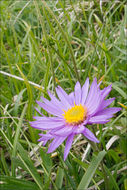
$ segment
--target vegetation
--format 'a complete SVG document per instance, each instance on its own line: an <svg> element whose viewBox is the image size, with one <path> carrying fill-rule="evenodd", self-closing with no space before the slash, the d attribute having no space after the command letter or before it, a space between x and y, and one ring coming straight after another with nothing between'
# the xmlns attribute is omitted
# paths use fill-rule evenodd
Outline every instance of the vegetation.
<svg viewBox="0 0 127 190"><path fill-rule="evenodd" d="M126 97L126 85L127 77L126 73L127 51L127 9L126 0L119 1L113 0L100 1L98 0L60 0L56 1L32 0L10 0L6 1L2 0L1 5L1 69L0 74L1 88L1 92L0 96L1 100L1 114L0 119L1 123L0 132L0 171L1 175L0 180L0 188L3 190L29 190L33 189L38 190L47 189L62 190L68 189L89 190L96 189L100 190L108 188L108 190L127 190L126 163L127 150L126 117L127 102ZM102 81L101 89L112 83L112 90L109 96L116 98L112 105L123 109L108 123L104 125L99 125L89 126L89 130L94 130L101 142L98 146L99 152L93 150L87 140L82 136L76 137L67 160L64 163L63 156L64 144L52 154L46 154L48 146L43 147L42 143L38 143L38 130L34 129L29 125L29 121L32 121L34 116L38 114L34 108L37 106L36 102L42 94L48 99L47 89L55 94L55 86L59 85L69 93L73 90L75 83L79 80L82 86L88 76L92 82L94 77L97 77L98 81ZM108 183L106 188L104 181L105 177L108 178ZM100 166L103 159L104 174ZM42 109L41 111L47 115Z"/></svg>

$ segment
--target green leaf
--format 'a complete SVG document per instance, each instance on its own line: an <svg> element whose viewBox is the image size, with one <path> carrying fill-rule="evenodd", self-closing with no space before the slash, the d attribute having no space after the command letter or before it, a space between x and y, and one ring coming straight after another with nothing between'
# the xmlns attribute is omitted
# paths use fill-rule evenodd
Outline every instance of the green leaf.
<svg viewBox="0 0 127 190"><path fill-rule="evenodd" d="M43 164L45 167L48 173L50 173L52 168L52 161L50 157L50 155L45 152L43 151L45 150L40 149L40 153Z"/></svg>
<svg viewBox="0 0 127 190"><path fill-rule="evenodd" d="M1 161L4 169L3 173L4 171L6 175L9 175L9 172L6 160L5 161L5 157L3 149L2 148L0 152L1 154Z"/></svg>
<svg viewBox="0 0 127 190"><path fill-rule="evenodd" d="M74 161L78 163L79 165L83 167L86 172L87 167L88 169L89 164L81 161L82 160L80 160L76 158L74 158ZM99 170L96 170L96 174L97 174L101 177L103 177L102 171L101 173Z"/></svg>
<svg viewBox="0 0 127 190"><path fill-rule="evenodd" d="M103 151L99 152L99 154L94 158L93 159L90 164L90 165L87 170L83 177L82 178L78 187L77 190L82 190L80 189L85 190L88 188L88 187L91 181L93 176L94 176L95 173L97 168L102 160L106 154L106 152L104 149Z"/></svg>
<svg viewBox="0 0 127 190"><path fill-rule="evenodd" d="M56 179L55 183L58 188L61 189L62 187L63 180L64 174L64 170L62 168L58 167L56 178Z"/></svg>
<svg viewBox="0 0 127 190"><path fill-rule="evenodd" d="M44 189L43 188L43 184L41 179L32 161L28 156L28 154L21 145L22 144L17 143L17 149L19 152L19 157L23 164L26 169L26 171L28 171L33 178L37 185L39 186L40 190Z"/></svg>
<svg viewBox="0 0 127 190"><path fill-rule="evenodd" d="M124 181L124 186L125 190L127 190L127 177Z"/></svg>
<svg viewBox="0 0 127 190"><path fill-rule="evenodd" d="M125 92L119 87L118 86L116 83L112 83L112 88L113 87L125 100L127 97L127 96ZM111 83L107 82L104 82L109 85L111 84Z"/></svg>
<svg viewBox="0 0 127 190"><path fill-rule="evenodd" d="M21 190L29 190L33 189L35 190L39 190L38 186L34 183L33 182L27 181L23 179L18 179L14 177L6 176L0 176L0 181L1 181L0 185L0 189L3 190L18 190L16 189Z"/></svg>
<svg viewBox="0 0 127 190"><path fill-rule="evenodd" d="M113 82L112 87L122 96L123 96L124 99L126 99L127 97L126 93L114 83Z"/></svg>
<svg viewBox="0 0 127 190"><path fill-rule="evenodd" d="M109 177L109 182L111 183L115 190L119 190L119 188L112 174L109 169L105 166L104 167Z"/></svg>
<svg viewBox="0 0 127 190"><path fill-rule="evenodd" d="M118 155L114 150L110 149L108 152L108 155L113 158L116 163L120 161L120 159Z"/></svg>

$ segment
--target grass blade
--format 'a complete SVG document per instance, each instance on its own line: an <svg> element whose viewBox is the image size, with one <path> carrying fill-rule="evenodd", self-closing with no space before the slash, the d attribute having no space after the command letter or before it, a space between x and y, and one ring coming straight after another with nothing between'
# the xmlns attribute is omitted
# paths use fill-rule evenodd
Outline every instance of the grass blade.
<svg viewBox="0 0 127 190"><path fill-rule="evenodd" d="M0 176L1 183L0 184L1 190L17 190L18 187L18 190L29 190L33 189L35 190L39 190L38 186L34 183L29 181L24 180L15 178L16 177L4 176Z"/></svg>
<svg viewBox="0 0 127 190"><path fill-rule="evenodd" d="M45 6L48 11L52 16L56 22L60 30L63 35L64 38L68 45L71 55L74 66L75 73L78 80L79 82L80 80L79 75L77 69L75 57L73 51L71 44L69 40L69 38L67 34L63 29L61 25L52 11L48 6L45 1L42 1L43 5Z"/></svg>
<svg viewBox="0 0 127 190"><path fill-rule="evenodd" d="M109 181L113 186L115 190L119 190L119 188L113 176L109 170L105 165L104 167L109 177Z"/></svg>
<svg viewBox="0 0 127 190"><path fill-rule="evenodd" d="M17 148L18 139L19 137L22 124L24 116L26 112L27 106L27 104L25 105L23 110L18 124L17 127L14 140L13 146L12 157L15 157L16 156ZM16 165L12 164L12 175L15 176L15 166Z"/></svg>
<svg viewBox="0 0 127 190"><path fill-rule="evenodd" d="M26 169L30 174L33 178L36 183L40 189L41 190L43 190L43 184L41 179L36 169L33 164L32 160L29 158L27 153L21 145L21 144L18 143L17 146L17 148L19 152L19 157Z"/></svg>
<svg viewBox="0 0 127 190"><path fill-rule="evenodd" d="M99 153L91 162L90 165L87 170L83 177L82 178L78 187L77 190L82 190L80 189L85 190L88 188L88 187L90 183L92 178L94 175L97 168L102 160L106 154L106 151L104 150L100 152Z"/></svg>

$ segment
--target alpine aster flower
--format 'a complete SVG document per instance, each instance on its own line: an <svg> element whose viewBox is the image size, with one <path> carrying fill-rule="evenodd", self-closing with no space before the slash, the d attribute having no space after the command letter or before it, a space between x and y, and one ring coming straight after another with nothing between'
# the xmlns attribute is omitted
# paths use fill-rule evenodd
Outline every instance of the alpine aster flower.
<svg viewBox="0 0 127 190"><path fill-rule="evenodd" d="M41 96L42 102L37 101L38 105L48 112L48 113L52 115L51 117L47 117L42 114L37 110L42 116L40 117L34 117L35 121L30 122L31 126L38 129L43 131L47 131L46 135L41 132L39 141L43 141L44 146L48 140L52 140L48 152L49 153L53 152L56 148L61 145L66 138L66 142L64 154L64 160L66 159L68 154L71 147L74 136L81 133L88 139L99 144L99 140L95 136L85 125L98 124L102 124L106 123L110 121L109 119L113 117L113 114L121 110L121 108L114 107L112 108L105 108L113 102L114 98L112 98L105 100L106 96L108 95L111 90L111 85L107 87L102 90L101 91L98 83L97 85L97 79L95 78L91 85L89 90L89 81L88 77L85 83L82 87L79 82L76 83L74 91L68 95L59 85L56 89L57 94L59 99L58 99L53 95L49 92L48 93L51 99L50 101Z"/></svg>

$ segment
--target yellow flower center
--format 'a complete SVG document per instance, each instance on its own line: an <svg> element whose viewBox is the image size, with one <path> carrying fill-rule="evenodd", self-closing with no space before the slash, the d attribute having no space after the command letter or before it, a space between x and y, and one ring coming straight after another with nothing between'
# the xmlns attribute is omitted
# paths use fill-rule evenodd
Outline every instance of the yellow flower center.
<svg viewBox="0 0 127 190"><path fill-rule="evenodd" d="M82 123L86 117L87 113L87 109L84 105L83 107L80 103L80 105L73 105L75 106L71 108L66 111L63 112L66 112L62 115L64 115L64 120L65 118L66 123L71 124L73 125Z"/></svg>

